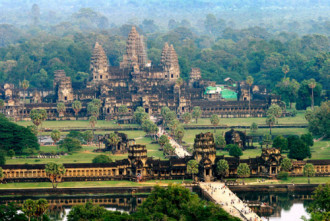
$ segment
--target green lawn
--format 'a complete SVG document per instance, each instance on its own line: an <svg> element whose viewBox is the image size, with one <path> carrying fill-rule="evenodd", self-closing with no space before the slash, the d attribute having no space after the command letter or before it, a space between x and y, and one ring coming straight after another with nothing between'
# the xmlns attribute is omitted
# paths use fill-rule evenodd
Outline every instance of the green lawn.
<svg viewBox="0 0 330 221"><path fill-rule="evenodd" d="M249 126L254 122L258 124L259 125L265 125L266 118L221 118L220 121L220 125L235 126ZM293 124L307 124L307 122L304 116L304 111L299 111L297 115L294 117L287 117L279 118L278 120L278 124L280 125ZM187 125L211 125L210 120L210 118L199 118L197 124L193 118L192 121Z"/></svg>
<svg viewBox="0 0 330 221"><path fill-rule="evenodd" d="M259 182L256 180L261 180L261 178L245 178L244 181L246 184L253 185L260 185L279 184L293 184L291 183L298 184L307 184L308 182L308 178L306 177L288 177L288 180L265 180L265 182ZM313 184L321 184L330 182L330 177L311 177L310 179L310 183ZM238 179L241 181L242 181L242 179Z"/></svg>
<svg viewBox="0 0 330 221"><path fill-rule="evenodd" d="M330 159L330 140L321 140L323 141L315 142L314 141L314 146L311 147L312 160L313 159Z"/></svg>
<svg viewBox="0 0 330 221"><path fill-rule="evenodd" d="M272 131L272 135L301 135L309 132L307 128L273 128ZM187 143L192 145L194 142L195 135L201 133L212 132L213 134L214 130L212 129L200 129L198 130L185 130L185 134L183 140ZM262 136L266 134L269 134L269 129L265 128L266 129L258 129L257 132L253 133L249 130L243 129L236 129L242 131L246 131L247 135ZM231 129L217 129L215 134L221 134L230 130Z"/></svg>
<svg viewBox="0 0 330 221"><path fill-rule="evenodd" d="M6 164L26 164L24 163L33 164L44 164L50 162L63 163L61 164L68 163L92 163L93 158L101 154L110 154L108 153L96 153L92 151L99 146L95 145L93 146L83 146L82 150L74 152L66 156L62 156L58 160L57 158L37 159L13 159L7 158ZM162 152L157 149L160 148L159 144L151 144L152 142L151 138L147 138L143 136L145 136L145 132L141 131L119 131L126 133L130 139L132 138L136 139L136 144L143 144L147 146L148 154L149 157L153 157L157 158L165 159ZM40 150L44 152L50 152L54 151L56 152L67 151L56 146L40 146ZM113 155L111 154L110 156L112 160L119 160L127 158L128 154L119 154Z"/></svg>
<svg viewBox="0 0 330 221"><path fill-rule="evenodd" d="M77 188L98 187L129 187L144 186L165 185L165 186L171 183L175 183L180 184L182 183L182 180L151 180L149 181L143 182L137 183L139 182L125 181L101 181L69 182L64 182L59 184L57 188ZM52 188L52 186L50 182L37 182L35 183L14 183L0 184L0 189L17 189L38 188ZM186 180L183 182L191 182L191 180Z"/></svg>
<svg viewBox="0 0 330 221"><path fill-rule="evenodd" d="M42 125L44 129L45 128L54 129L63 128L85 128L90 129L90 126L89 121L85 120L76 120L78 121L72 120L73 121L68 120L64 120L62 121L44 121ZM121 129L119 128L133 127L137 127L140 125L136 124L128 124L118 125L115 120L108 121L102 120L98 120L96 126L95 124L95 128L116 128ZM24 126L33 125L32 121L18 121L17 124Z"/></svg>

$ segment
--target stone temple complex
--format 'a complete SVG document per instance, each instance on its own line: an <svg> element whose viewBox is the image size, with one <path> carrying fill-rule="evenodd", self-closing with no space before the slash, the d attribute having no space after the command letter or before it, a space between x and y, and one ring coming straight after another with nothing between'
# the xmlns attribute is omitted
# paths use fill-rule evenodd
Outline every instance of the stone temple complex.
<svg viewBox="0 0 330 221"><path fill-rule="evenodd" d="M126 51L119 67L110 66L105 52L101 45L96 41L90 63L90 79L81 87L76 87L72 83L71 79L62 69L54 72L53 90L35 89L29 89L25 91L10 84L2 85L0 89L0 98L5 100L4 111L6 115L17 119L24 118L28 119L30 111L35 108L46 109L49 119L57 119L59 115L56 108L59 101L66 104L66 111L61 119L74 119L74 112L71 107L72 102L76 100L81 101L83 107L77 117L81 119L88 117L86 109L88 102L95 98L101 99L102 105L100 119L110 119L117 115L119 107L123 105L127 105L130 115L137 107L142 106L146 112L155 115L159 114L162 107L166 106L180 114L186 112L191 112L196 105L202 108L202 117L207 117L213 114L217 114L222 117L249 117L249 100L251 108L251 116L258 117L265 116L265 112L272 103L281 104L278 97L270 94L263 86L255 85L249 86L243 82L235 82L227 78L224 85L216 85L214 81L202 80L200 68L192 68L188 81L179 84L180 70L177 53L172 45L165 43L162 51L160 64L155 65L148 60L143 36L133 27L127 39ZM25 97L27 101L23 108L22 103Z"/></svg>
<svg viewBox="0 0 330 221"><path fill-rule="evenodd" d="M214 140L213 134L209 132L196 135L194 145L194 151L192 156L186 156L183 158L171 158L168 160L162 160L147 156L147 149L145 145L135 144L128 145L128 158L110 163L100 164L87 163L65 164L66 172L63 178L64 181L78 181L101 180L135 180L140 177L142 180L163 179L189 179L192 175L187 170L187 163L191 160L197 160L199 167L197 177L202 181L212 181L221 177L216 172L217 162L223 159L228 162L229 168L225 177L237 177L237 168L239 164L246 163L250 169L250 173L249 177L262 177L267 178L276 177L280 170L283 157L278 149L274 148L263 148L261 156L247 159L242 159L234 157L216 156ZM33 182L48 181L44 164L23 164L19 165L2 165L5 176L3 182ZM309 160L305 161L293 161L293 168L289 171L291 176L303 176L303 168L306 163L312 163L315 168L316 176L328 176L330 169L330 160Z"/></svg>

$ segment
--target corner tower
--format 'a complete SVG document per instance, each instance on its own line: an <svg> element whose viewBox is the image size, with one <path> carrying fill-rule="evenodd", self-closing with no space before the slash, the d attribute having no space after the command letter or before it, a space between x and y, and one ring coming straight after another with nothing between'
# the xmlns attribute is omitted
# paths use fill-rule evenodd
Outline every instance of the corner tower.
<svg viewBox="0 0 330 221"><path fill-rule="evenodd" d="M109 63L106 55L105 52L102 47L98 42L96 42L91 59L90 68L92 75L92 81L97 82L101 81L105 81L109 79Z"/></svg>

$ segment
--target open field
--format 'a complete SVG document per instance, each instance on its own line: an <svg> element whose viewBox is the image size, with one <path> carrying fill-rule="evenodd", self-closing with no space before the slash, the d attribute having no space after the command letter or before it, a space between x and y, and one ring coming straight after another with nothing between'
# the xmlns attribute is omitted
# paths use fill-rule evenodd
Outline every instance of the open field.
<svg viewBox="0 0 330 221"><path fill-rule="evenodd" d="M25 159L13 159L7 158L6 164L26 164L24 163L33 164L44 164L49 162L64 163L92 163L93 158L101 154L105 154L110 156L112 160L119 160L127 158L128 154L114 155L107 153L96 153L92 151L98 148L97 144L95 146L85 146L79 151L74 152L66 156L61 156L60 158L32 159L27 158ZM138 144L143 144L147 146L148 154L149 157L152 157L164 159L163 152L157 149L161 146L158 144L152 144L151 138L144 137L145 132L141 131L120 131L128 134L128 138L134 138ZM57 146L40 146L40 150L44 152L53 152L53 151L57 152L66 151L66 150L58 148Z"/></svg>
<svg viewBox="0 0 330 221"><path fill-rule="evenodd" d="M231 126L235 125L236 126L249 126L254 122L258 124L259 125L265 125L266 118L262 118L220 118L220 124L218 125L226 125ZM305 115L304 111L299 111L297 115L294 117L288 117L278 118L278 124L281 125L286 125L291 124L295 125L296 124L300 125L301 124L306 124L308 123L304 116ZM210 118L199 118L197 124L196 124L195 119L192 119L190 123L188 123L188 125L211 125L210 120Z"/></svg>
<svg viewBox="0 0 330 221"><path fill-rule="evenodd" d="M45 121L42 123L42 127L45 128L53 129L62 128L69 128L67 129L74 128L85 128L89 129L91 128L88 120L84 121L84 120L65 120L61 121ZM98 120L96 126L95 124L95 128L119 128L117 129L128 127L137 127L140 125L136 124L127 124L119 125L113 120L109 121L103 120ZM24 126L33 125L32 121L18 121L17 124Z"/></svg>
<svg viewBox="0 0 330 221"><path fill-rule="evenodd" d="M273 128L272 131L272 135L276 136L277 135L301 135L309 132L308 131L307 128ZM198 130L185 130L185 134L183 140L184 141L189 144L193 144L194 142L195 135L201 133L212 132L213 134L214 130L212 129L202 129ZM262 136L266 134L269 134L269 129L258 129L257 132L253 133L249 130L241 129L242 131L246 131L247 135L260 136ZM229 131L229 129L226 130L222 129L217 129L215 134L221 134L227 131Z"/></svg>
<svg viewBox="0 0 330 221"><path fill-rule="evenodd" d="M182 183L182 180L151 180L149 181L143 182L121 181L96 181L74 182L64 182L59 184L57 188L77 188L98 187L127 187L148 186L161 185L166 186L171 183L175 183L180 184ZM35 183L14 183L0 184L0 189L28 189L43 188L52 188L52 184L49 182L37 182ZM190 182L192 181L190 180L184 180L185 183Z"/></svg>
<svg viewBox="0 0 330 221"><path fill-rule="evenodd" d="M245 178L244 181L246 184L253 185L259 185L278 184L308 184L308 178L306 177L288 177L288 180L266 180L263 182L259 182L257 181L262 179L260 178ZM313 184L322 184L330 182L330 177L310 177L310 183ZM242 181L242 179L239 179L239 181Z"/></svg>

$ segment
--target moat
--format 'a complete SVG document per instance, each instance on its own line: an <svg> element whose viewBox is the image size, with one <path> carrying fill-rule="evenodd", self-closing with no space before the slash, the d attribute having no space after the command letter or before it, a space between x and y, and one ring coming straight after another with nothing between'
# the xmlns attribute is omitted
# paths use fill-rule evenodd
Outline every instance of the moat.
<svg viewBox="0 0 330 221"><path fill-rule="evenodd" d="M49 203L49 214L52 220L66 220L65 218L72 206L90 201L91 201L95 204L101 205L110 210L116 210L128 212L134 212L141 203L148 197L148 193L142 193L133 195L129 194L114 195L108 194L87 194L47 196L8 196L0 197L0 204L6 204L10 202L14 202L20 204L27 199L34 199L45 198ZM301 216L309 217L309 216L305 208L311 201L311 197L310 192L289 192L283 193L267 192L269 193L261 192L247 192L241 193L237 193L239 198L248 202L259 202L264 203L272 207L271 213L265 212L256 212L265 220L277 221L282 220L288 220L293 221L300 220Z"/></svg>

